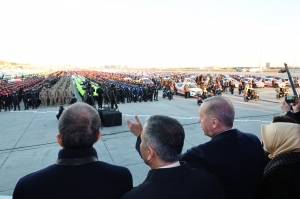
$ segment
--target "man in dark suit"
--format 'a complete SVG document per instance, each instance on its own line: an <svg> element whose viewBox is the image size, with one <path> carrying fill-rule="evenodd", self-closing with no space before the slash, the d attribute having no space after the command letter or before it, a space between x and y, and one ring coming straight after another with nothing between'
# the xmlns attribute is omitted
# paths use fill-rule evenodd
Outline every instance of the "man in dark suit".
<svg viewBox="0 0 300 199"><path fill-rule="evenodd" d="M233 125L235 112L232 103L227 99L220 96L205 99L200 107L199 112L200 116L198 120L203 130L205 135L212 138L209 142L197 146L190 149L185 153L181 155L180 160L188 163L193 168L202 168L215 175L220 182L224 190L226 198L235 199L251 199L255 198L255 195L263 176L264 166L264 153L259 140L255 135L241 132L236 129L232 129ZM141 142L140 137L143 128L137 117L137 123L129 123L130 130L138 137L136 147Z"/></svg>
<svg viewBox="0 0 300 199"><path fill-rule="evenodd" d="M148 118L144 127L139 126L139 129L142 129L141 138L141 143L138 147L142 158L147 165L151 168L144 182L123 196L122 199L148 199L161 198L165 199L178 198L183 198L194 199L198 198L217 199L224 198L224 192L218 180L210 173L202 169L193 169L184 162L179 162L179 158L183 147L185 134L182 125L177 120L167 116L155 115ZM126 116L126 121L129 127L133 124Z"/></svg>
<svg viewBox="0 0 300 199"><path fill-rule="evenodd" d="M102 198L116 199L120 198L127 192L132 189L132 176L128 169L123 167L112 165L98 160L97 153L93 146L100 138L101 134L100 127L101 122L98 113L93 107L81 102L74 104L66 109L61 116L58 126L59 128L59 134L56 136L58 144L64 149L59 150L58 158L54 164L46 168L30 174L20 179L14 190L13 199L26 198L35 199L39 198L47 199L51 199L55 198L60 199L70 198L75 199L87 198L91 199Z"/></svg>
<svg viewBox="0 0 300 199"><path fill-rule="evenodd" d="M73 96L70 100L69 104L71 105L77 102L77 97L76 99L75 94L73 94Z"/></svg>

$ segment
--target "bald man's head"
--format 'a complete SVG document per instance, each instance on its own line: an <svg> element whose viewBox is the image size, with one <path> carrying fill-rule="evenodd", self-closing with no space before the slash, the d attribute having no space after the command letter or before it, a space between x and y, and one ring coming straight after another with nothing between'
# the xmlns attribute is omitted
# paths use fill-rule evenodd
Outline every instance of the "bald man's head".
<svg viewBox="0 0 300 199"><path fill-rule="evenodd" d="M100 118L98 112L91 106L81 102L74 104L66 109L61 116L58 123L59 133L61 137L63 148L83 148L92 147L94 143L98 140L99 131L101 124Z"/></svg>

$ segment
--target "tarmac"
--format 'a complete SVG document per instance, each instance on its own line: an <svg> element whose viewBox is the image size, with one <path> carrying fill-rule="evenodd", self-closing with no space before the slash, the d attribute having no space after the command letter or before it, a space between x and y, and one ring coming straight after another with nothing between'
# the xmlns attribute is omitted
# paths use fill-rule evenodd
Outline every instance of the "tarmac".
<svg viewBox="0 0 300 199"><path fill-rule="evenodd" d="M54 108L42 108L31 110L24 110L23 103L21 103L21 111L0 112L0 119L1 123L0 134L0 199L7 199L11 198L14 188L19 179L23 176L51 165L56 161L58 152L61 148L56 141L56 134L58 134L58 122L55 116L58 111L58 107ZM139 115L142 123L144 124L147 117L151 115L158 114L167 115L178 119L183 126L186 134L183 152L192 147L206 142L211 139L205 136L198 122L198 111L199 107L196 102L196 98L191 98L185 99L183 95L174 96L174 99L170 100L162 98L162 91L159 91L159 102L126 103L124 104L119 104L119 109L122 114L122 126L107 127L101 126L102 138L93 146L97 151L100 160L111 164L123 166L128 168L132 174L134 187L143 182L150 168L145 164L135 149L136 137L129 131L124 118L126 116L134 120L134 115ZM261 138L260 129L262 124L268 124L272 120L273 116L282 114L280 107L280 100L275 99L275 92L273 88L258 89L260 93L260 100L256 102L252 100L248 102L244 102L242 97L236 93L233 95L224 93L223 96L229 98L233 103L236 111L234 127L242 131L252 133ZM82 101L77 92L78 101Z"/></svg>

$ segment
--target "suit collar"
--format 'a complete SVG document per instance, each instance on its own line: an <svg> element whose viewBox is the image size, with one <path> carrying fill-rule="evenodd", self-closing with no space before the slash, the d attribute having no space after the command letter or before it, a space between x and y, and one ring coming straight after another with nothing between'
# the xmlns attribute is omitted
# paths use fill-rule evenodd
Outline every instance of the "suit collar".
<svg viewBox="0 0 300 199"><path fill-rule="evenodd" d="M167 168L153 169L149 171L147 177L144 182L151 181L165 181L173 179L179 178L191 172L191 169L186 162L180 162L181 165L177 167L169 168Z"/></svg>
<svg viewBox="0 0 300 199"><path fill-rule="evenodd" d="M97 157L97 153L95 149L92 147L88 148L74 149L67 149L65 148L60 150L58 156L58 158L66 159L79 158L83 158L93 156Z"/></svg>
<svg viewBox="0 0 300 199"><path fill-rule="evenodd" d="M235 129L232 129L225 131L215 136L210 140L212 141L226 139L236 139L241 137L242 135L242 134L239 130Z"/></svg>

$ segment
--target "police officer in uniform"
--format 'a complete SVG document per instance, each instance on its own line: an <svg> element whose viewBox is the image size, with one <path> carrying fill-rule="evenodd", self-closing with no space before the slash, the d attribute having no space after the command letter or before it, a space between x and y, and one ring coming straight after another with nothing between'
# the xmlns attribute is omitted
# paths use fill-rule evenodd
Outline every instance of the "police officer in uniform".
<svg viewBox="0 0 300 199"><path fill-rule="evenodd" d="M29 110L28 107L28 101L29 101L28 97L28 93L27 89L24 89L21 98L22 96L22 98L24 105L24 110Z"/></svg>
<svg viewBox="0 0 300 199"><path fill-rule="evenodd" d="M38 99L37 93L38 93L36 89L32 89L30 92L30 97L32 104L32 109L36 108L36 110L38 105L37 102L37 97Z"/></svg>
<svg viewBox="0 0 300 199"><path fill-rule="evenodd" d="M14 108L14 111L16 111L16 107L18 107L19 112L20 110L20 106L19 102L20 104L19 97L19 93L14 90L11 96L12 96L12 100Z"/></svg>
<svg viewBox="0 0 300 199"><path fill-rule="evenodd" d="M10 97L8 91L5 90L4 92L3 99L5 110L6 112L8 108L9 112L10 110Z"/></svg>

